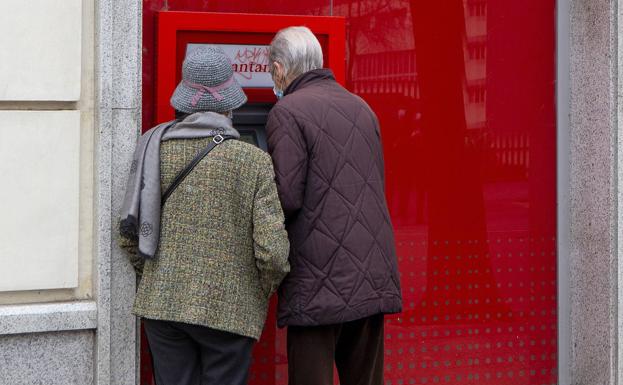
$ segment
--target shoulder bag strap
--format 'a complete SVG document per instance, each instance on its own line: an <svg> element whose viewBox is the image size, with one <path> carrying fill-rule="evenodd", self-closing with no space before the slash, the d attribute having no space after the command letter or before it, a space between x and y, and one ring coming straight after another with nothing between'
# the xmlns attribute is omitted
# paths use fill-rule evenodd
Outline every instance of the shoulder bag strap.
<svg viewBox="0 0 623 385"><path fill-rule="evenodd" d="M204 157L212 150L218 145L224 141L229 139L233 139L233 136L220 135L216 135L213 139L205 148L198 152L189 164L182 170L178 173L174 180L164 193L161 199L161 207L163 207L165 203L170 196L173 192L185 178Z"/></svg>

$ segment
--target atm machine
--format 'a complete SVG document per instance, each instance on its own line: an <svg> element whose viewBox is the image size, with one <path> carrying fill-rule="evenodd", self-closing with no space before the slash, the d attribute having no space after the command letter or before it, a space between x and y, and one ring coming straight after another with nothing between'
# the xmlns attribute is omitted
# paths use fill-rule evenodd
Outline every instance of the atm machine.
<svg viewBox="0 0 623 385"><path fill-rule="evenodd" d="M236 78L243 88L248 97L248 104L234 112L234 125L241 133L241 139L253 143L266 150L266 139L264 128L268 113L276 101L272 90L273 86L268 64L268 46L277 31L288 26L304 25L310 28L317 36L322 46L324 58L324 66L332 69L338 82L345 84L345 18L339 17L239 14L191 12L171 12L163 11L158 14L157 26L156 83L156 119L158 123L174 119L174 113L169 104L169 98L181 78L181 65L187 54L201 45L219 45L229 57L234 68Z"/></svg>
<svg viewBox="0 0 623 385"><path fill-rule="evenodd" d="M241 135L241 139L267 151L265 127L269 111L276 101L273 91L273 84L268 67L268 46L277 31L290 26L308 26L318 38L323 49L324 67L332 69L338 82L345 84L345 18L338 17L244 14L163 11L157 14L156 61L156 122L160 123L174 119L174 110L169 104L170 97L181 78L182 63L187 54L197 47L203 45L219 45L230 58L237 79L247 94L249 102L234 112L233 124ZM275 298L273 298L264 332L254 351L254 359L249 379L249 385L287 385L284 332L277 330L275 316ZM142 338L141 385L153 385L150 354L144 339Z"/></svg>

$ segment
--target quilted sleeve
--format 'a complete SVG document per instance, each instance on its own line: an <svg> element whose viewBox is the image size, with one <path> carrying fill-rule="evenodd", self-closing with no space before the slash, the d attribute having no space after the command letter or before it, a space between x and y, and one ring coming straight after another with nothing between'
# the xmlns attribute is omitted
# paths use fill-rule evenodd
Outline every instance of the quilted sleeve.
<svg viewBox="0 0 623 385"><path fill-rule="evenodd" d="M262 287L266 296L269 297L277 288L290 269L288 260L289 248L288 236L284 224L284 216L280 204L275 183L272 162L265 153L259 165L257 186L253 206L253 229L254 253Z"/></svg>
<svg viewBox="0 0 623 385"><path fill-rule="evenodd" d="M278 106L274 106L269 115L266 127L268 145L268 149L273 161L279 198L286 217L294 216L298 210L302 208L307 174L307 147L301 130L291 113Z"/></svg>

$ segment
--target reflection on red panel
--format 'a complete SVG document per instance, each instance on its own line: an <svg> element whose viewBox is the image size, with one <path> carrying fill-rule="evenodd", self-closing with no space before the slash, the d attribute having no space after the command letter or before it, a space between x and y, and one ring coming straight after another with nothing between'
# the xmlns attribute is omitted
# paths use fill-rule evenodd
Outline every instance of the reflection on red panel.
<svg viewBox="0 0 623 385"><path fill-rule="evenodd" d="M146 127L151 124L150 100L153 90L153 11L162 9L164 2L173 10L339 15L347 17L348 33L347 87L364 98L380 117L385 151L388 201L395 229L403 287L405 312L388 318L386 326L386 384L478 384L497 385L556 384L556 192L555 188L556 156L554 88L555 78L554 0L499 1L495 0L335 0L298 2L249 0L200 2L145 0L144 114ZM284 331L270 327L256 349L250 385L287 385L287 367Z"/></svg>
<svg viewBox="0 0 623 385"><path fill-rule="evenodd" d="M555 210L554 1L533 0L518 2L471 0L432 1L428 0L397 1L367 2L337 1L334 12L350 19L349 86L369 102L381 120L386 158L388 200L396 232L403 286L405 312L388 320L386 339L386 384L556 384L556 271Z"/></svg>

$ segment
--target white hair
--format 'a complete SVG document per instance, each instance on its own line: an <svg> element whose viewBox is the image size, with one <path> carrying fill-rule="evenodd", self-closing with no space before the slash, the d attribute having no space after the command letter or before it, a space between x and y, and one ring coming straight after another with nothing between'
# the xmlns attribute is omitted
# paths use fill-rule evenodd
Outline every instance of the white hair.
<svg viewBox="0 0 623 385"><path fill-rule="evenodd" d="M304 73L315 69L322 68L323 62L323 54L320 44L318 40L309 28L300 26L284 28L278 32L271 43L269 53L270 63L272 67L273 62L279 62L284 68L284 75L286 79L291 80Z"/></svg>

